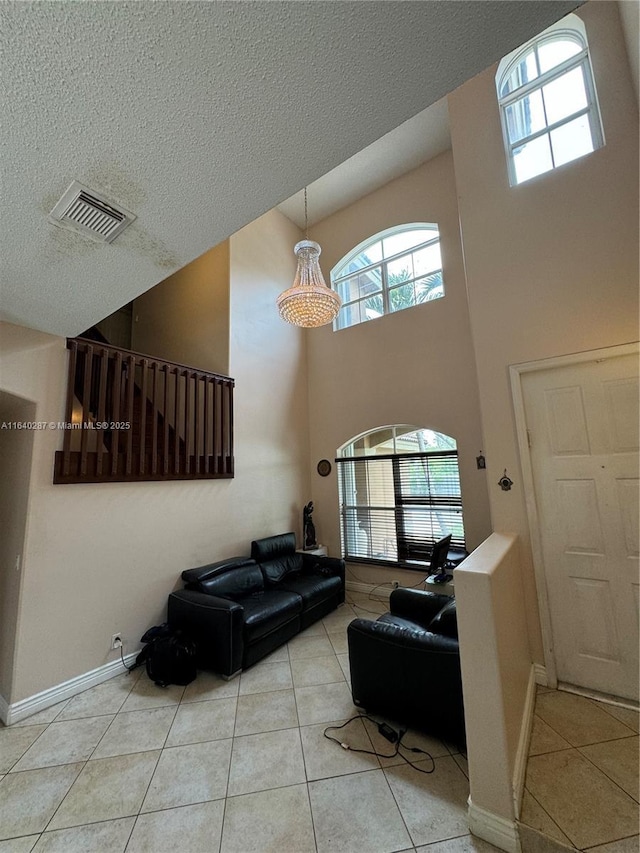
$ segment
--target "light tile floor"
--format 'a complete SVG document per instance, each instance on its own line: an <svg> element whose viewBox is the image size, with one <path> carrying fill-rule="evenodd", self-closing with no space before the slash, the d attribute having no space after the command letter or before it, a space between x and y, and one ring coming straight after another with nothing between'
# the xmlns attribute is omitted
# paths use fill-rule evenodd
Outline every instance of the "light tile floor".
<svg viewBox="0 0 640 853"><path fill-rule="evenodd" d="M428 776L399 761L342 750L323 736L324 728L358 714L349 691L346 627L356 614L375 617L386 605L364 598L343 606L230 683L204 672L188 687L158 688L139 670L115 678L9 728L0 728L0 853L282 853L393 853L494 853L495 848L469 834L466 819L468 785L466 761L452 746L410 731L406 741L431 753L436 770ZM369 723L356 721L344 736L351 745L389 753L390 746ZM428 758L417 763L428 769Z"/></svg>
<svg viewBox="0 0 640 853"><path fill-rule="evenodd" d="M469 835L466 820L467 764L452 746L413 732L411 742L432 754L436 769L432 775L420 774L402 762L339 749L322 735L327 725L356 715L348 687L347 624L356 615L372 616L385 609L384 603L350 595L351 604L337 610L235 680L227 682L204 672L188 687L156 688L141 670L115 678L9 728L0 728L0 853L165 853L333 853L391 853L396 850L428 853L492 853L496 848ZM521 821L557 843L594 853L638 853L638 713L581 697L541 688L537 698ZM389 752L389 746L370 725L359 721L349 727L348 742L355 747ZM540 853L546 848L524 832L523 850Z"/></svg>
<svg viewBox="0 0 640 853"><path fill-rule="evenodd" d="M639 712L569 693L539 688L537 697L520 821L562 845L596 853L635 853L639 850L638 821ZM550 848L538 843L526 844L524 831L522 848L539 853Z"/></svg>

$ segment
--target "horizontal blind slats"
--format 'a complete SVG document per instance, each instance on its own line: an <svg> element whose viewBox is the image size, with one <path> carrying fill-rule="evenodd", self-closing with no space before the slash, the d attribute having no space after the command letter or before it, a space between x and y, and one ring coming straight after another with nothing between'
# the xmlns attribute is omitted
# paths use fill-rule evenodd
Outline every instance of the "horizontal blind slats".
<svg viewBox="0 0 640 853"><path fill-rule="evenodd" d="M457 456L457 451L440 451L432 454L426 453L379 457L362 457L336 460L339 479L343 552L346 558L394 562L428 562L434 542L448 534L452 535L452 547L465 548L465 540Z"/></svg>

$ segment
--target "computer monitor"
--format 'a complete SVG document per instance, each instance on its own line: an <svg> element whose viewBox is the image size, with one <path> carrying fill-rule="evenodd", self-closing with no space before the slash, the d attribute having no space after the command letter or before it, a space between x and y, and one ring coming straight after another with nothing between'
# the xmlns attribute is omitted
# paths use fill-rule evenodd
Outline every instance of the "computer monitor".
<svg viewBox="0 0 640 853"><path fill-rule="evenodd" d="M447 535L434 544L429 567L429 572L435 582L446 582L452 579L452 575L446 573L444 567L447 561L452 535Z"/></svg>

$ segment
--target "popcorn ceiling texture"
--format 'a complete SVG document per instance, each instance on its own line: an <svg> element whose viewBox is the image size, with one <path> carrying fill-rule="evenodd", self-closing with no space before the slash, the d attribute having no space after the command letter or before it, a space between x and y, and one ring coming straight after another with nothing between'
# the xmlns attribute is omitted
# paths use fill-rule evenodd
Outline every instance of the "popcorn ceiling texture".
<svg viewBox="0 0 640 853"><path fill-rule="evenodd" d="M576 2L281 2L112 2L0 3L1 54L0 77L4 91L0 152L2 163L3 226L0 239L0 306L2 319L61 335L74 335L84 330L433 102L574 7ZM138 220L109 246L49 224L48 212L74 178L135 212Z"/></svg>

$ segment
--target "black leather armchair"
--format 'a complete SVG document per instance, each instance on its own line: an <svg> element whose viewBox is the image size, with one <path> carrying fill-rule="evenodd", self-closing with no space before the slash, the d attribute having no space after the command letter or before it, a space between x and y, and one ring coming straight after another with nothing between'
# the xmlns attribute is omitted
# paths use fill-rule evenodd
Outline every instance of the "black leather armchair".
<svg viewBox="0 0 640 853"><path fill-rule="evenodd" d="M445 595L403 588L391 591L390 610L376 621L356 618L347 628L353 703L370 713L375 713L412 726L461 746L465 745L464 715L455 600Z"/></svg>

